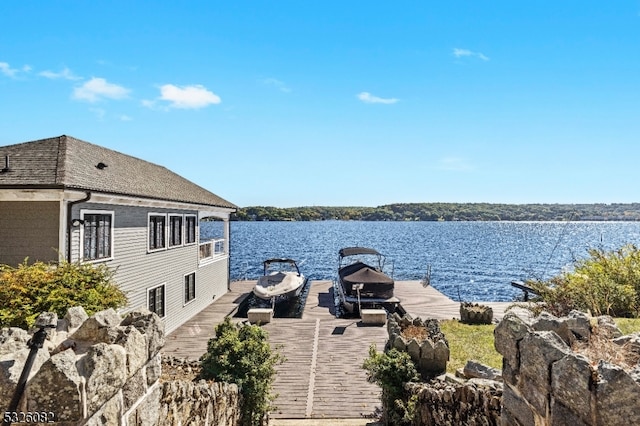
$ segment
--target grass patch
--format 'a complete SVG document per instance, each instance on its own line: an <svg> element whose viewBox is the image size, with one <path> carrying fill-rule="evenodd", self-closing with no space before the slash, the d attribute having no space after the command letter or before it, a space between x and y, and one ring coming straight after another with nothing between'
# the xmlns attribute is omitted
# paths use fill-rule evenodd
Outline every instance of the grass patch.
<svg viewBox="0 0 640 426"><path fill-rule="evenodd" d="M450 359L447 365L447 372L454 373L456 370L465 366L468 360L474 360L491 367L502 369L502 356L494 349L494 337L493 332L495 328L494 324L482 325L473 325L461 323L457 320L440 321L440 329L445 335L449 344L450 354Z"/></svg>
<svg viewBox="0 0 640 426"><path fill-rule="evenodd" d="M458 369L463 367L468 360L474 360L489 366L500 369L502 368L502 356L494 349L494 337L493 332L496 325L471 325L462 323L457 320L448 320L444 321L440 321L440 328L448 340L450 352L450 359L447 365L447 372L453 373ZM640 318L615 318L614 320L624 335L640 332Z"/></svg>
<svg viewBox="0 0 640 426"><path fill-rule="evenodd" d="M640 332L640 318L614 318L615 322L621 331L623 335L626 335L638 332Z"/></svg>

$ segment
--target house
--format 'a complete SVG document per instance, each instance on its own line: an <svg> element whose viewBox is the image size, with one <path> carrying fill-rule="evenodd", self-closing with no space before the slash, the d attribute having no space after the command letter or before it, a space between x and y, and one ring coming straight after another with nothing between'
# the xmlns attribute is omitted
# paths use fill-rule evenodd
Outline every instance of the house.
<svg viewBox="0 0 640 426"><path fill-rule="evenodd" d="M130 304L125 310L145 306L165 319L166 332L171 332L229 289L229 217L238 207L231 203L161 166L68 136L63 136L0 147L0 263L16 266L28 257L29 261L54 261L65 260L107 264L115 273L115 281L127 295ZM219 238L202 241L200 230L203 218L221 221Z"/></svg>

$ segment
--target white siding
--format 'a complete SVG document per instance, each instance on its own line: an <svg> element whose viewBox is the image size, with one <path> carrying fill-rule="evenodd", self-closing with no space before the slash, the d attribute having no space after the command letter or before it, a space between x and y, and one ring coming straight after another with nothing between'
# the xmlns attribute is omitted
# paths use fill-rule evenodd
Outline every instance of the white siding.
<svg viewBox="0 0 640 426"><path fill-rule="evenodd" d="M198 268L198 243L149 253L147 249L147 241L148 213L197 214L194 210L165 210L161 209L91 203L83 203L74 207L72 217L79 217L80 209L114 210L114 219L113 260L103 262L116 271L114 279L127 295L129 302L127 310L139 307L147 307L147 289L165 283L166 310L164 319L166 332L171 332L213 301L213 295L218 297L227 292L228 282L228 256L202 267ZM184 306L184 275L196 271L196 299ZM72 240L73 258L77 259L80 252L79 232L74 230Z"/></svg>

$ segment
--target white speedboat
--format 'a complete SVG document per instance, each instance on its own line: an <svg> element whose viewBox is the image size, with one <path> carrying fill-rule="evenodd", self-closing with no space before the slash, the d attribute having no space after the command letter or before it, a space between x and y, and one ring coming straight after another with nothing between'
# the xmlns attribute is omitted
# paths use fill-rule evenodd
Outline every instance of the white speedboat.
<svg viewBox="0 0 640 426"><path fill-rule="evenodd" d="M259 299L270 301L274 303L296 297L300 294L304 286L306 280L304 276L300 271L297 264L293 259L283 258L272 258L264 261L264 275L259 278L253 290L254 295Z"/></svg>

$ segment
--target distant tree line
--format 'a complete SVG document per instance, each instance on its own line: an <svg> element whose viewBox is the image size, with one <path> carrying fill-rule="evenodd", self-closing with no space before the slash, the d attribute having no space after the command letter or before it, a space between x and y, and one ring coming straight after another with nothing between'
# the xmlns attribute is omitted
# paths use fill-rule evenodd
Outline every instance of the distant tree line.
<svg viewBox="0 0 640 426"><path fill-rule="evenodd" d="M399 203L373 207L330 207L316 206L285 208L262 206L242 207L232 216L232 220L245 221L310 221L333 220L390 221L640 221L640 203L623 204L619 203L607 204L501 204L479 203Z"/></svg>

